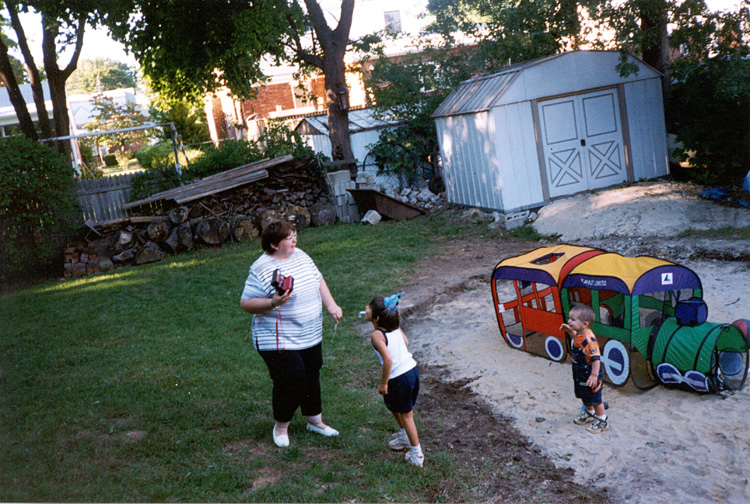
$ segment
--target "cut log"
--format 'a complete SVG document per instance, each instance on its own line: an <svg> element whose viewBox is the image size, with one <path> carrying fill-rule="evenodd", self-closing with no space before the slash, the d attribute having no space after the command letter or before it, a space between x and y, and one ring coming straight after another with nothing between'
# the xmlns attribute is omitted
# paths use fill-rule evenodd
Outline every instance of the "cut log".
<svg viewBox="0 0 750 504"><path fill-rule="evenodd" d="M169 219L173 224L177 225L181 224L187 220L188 216L188 208L184 206L176 207L169 211Z"/></svg>
<svg viewBox="0 0 750 504"><path fill-rule="evenodd" d="M136 253L135 264L139 265L147 263L156 262L162 260L166 254L157 244L152 241L149 241Z"/></svg>
<svg viewBox="0 0 750 504"><path fill-rule="evenodd" d="M229 236L230 230L229 225L222 220L214 217L205 219L198 223L195 232L195 237L205 244L212 245L218 245L226 241Z"/></svg>
<svg viewBox="0 0 750 504"><path fill-rule="evenodd" d="M173 254L177 253L180 249L180 244L179 227L175 227L171 232L167 239L160 243L161 247L168 252Z"/></svg>
<svg viewBox="0 0 750 504"><path fill-rule="evenodd" d="M331 203L317 203L312 206L310 210L311 212L311 221L314 226L322 226L332 224L336 221L336 209Z"/></svg>
<svg viewBox="0 0 750 504"><path fill-rule="evenodd" d="M131 248L124 251L123 252L112 257L112 262L120 264L129 263L133 261L136 256L137 252L136 248Z"/></svg>
<svg viewBox="0 0 750 504"><path fill-rule="evenodd" d="M169 237L170 229L169 224L167 220L157 220L159 221L154 221L149 224L147 230L148 236L150 240L157 243L165 240Z"/></svg>
<svg viewBox="0 0 750 504"><path fill-rule="evenodd" d="M186 249L192 249L194 245L193 243L192 230L188 222L184 222L177 228L181 245Z"/></svg>
<svg viewBox="0 0 750 504"><path fill-rule="evenodd" d="M237 216L232 221L232 236L239 242L243 242L256 237L260 234L259 233L251 218L244 216Z"/></svg>
<svg viewBox="0 0 750 504"><path fill-rule="evenodd" d="M132 232L126 229L121 229L115 234L114 248L115 252L119 253L132 247L134 243L134 237Z"/></svg>
<svg viewBox="0 0 750 504"><path fill-rule="evenodd" d="M310 225L311 221L311 215L310 211L305 208L301 206L297 205L292 207L286 211L287 221L289 222L299 231L306 229Z"/></svg>

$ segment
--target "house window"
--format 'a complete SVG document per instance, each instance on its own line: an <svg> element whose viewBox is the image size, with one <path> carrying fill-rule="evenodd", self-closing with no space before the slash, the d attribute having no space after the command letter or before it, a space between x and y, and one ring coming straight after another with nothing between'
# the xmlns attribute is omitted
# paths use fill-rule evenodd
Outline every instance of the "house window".
<svg viewBox="0 0 750 504"><path fill-rule="evenodd" d="M393 33L397 33L401 32L401 20L400 11L390 11L388 12L384 12L385 28L388 32Z"/></svg>

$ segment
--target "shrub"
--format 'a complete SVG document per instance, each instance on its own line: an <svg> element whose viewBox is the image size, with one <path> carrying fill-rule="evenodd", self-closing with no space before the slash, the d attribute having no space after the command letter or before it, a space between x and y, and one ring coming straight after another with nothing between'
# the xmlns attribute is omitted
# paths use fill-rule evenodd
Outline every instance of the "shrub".
<svg viewBox="0 0 750 504"><path fill-rule="evenodd" d="M261 139L264 146L265 157L274 158L286 155L291 155L295 158L313 157L315 154L312 148L307 146L299 133L291 130L288 126L283 123L277 122L270 122Z"/></svg>
<svg viewBox="0 0 750 504"><path fill-rule="evenodd" d="M173 145L171 141L167 141L151 145L144 146L136 152L135 156L142 168L147 170L152 169L158 169L162 170L168 167L174 167L175 162L174 149ZM203 151L196 149L187 149L186 154L190 163L194 162L203 155ZM183 153L179 152L178 158L181 166L185 166L188 164Z"/></svg>
<svg viewBox="0 0 750 504"><path fill-rule="evenodd" d="M203 177L238 167L267 157L259 147L257 143L240 140L226 140L220 144L218 148L211 146L206 148L204 155L195 161L190 163L188 170L189 177Z"/></svg>
<svg viewBox="0 0 750 504"><path fill-rule="evenodd" d="M166 166L158 168L153 168L143 172L136 174L132 181L130 201L136 201L147 198L153 194L171 189L180 185L181 180L173 166Z"/></svg>
<svg viewBox="0 0 750 504"><path fill-rule="evenodd" d="M0 139L0 277L4 280L16 280L53 272L56 266L60 269L63 247L67 238L74 228L79 217L79 208L73 192L76 184L74 177L75 172L64 156L49 147L33 142L22 136Z"/></svg>
<svg viewBox="0 0 750 504"><path fill-rule="evenodd" d="M117 156L113 153L109 154L108 154L103 157L104 163L106 167L113 167L118 166L118 163Z"/></svg>

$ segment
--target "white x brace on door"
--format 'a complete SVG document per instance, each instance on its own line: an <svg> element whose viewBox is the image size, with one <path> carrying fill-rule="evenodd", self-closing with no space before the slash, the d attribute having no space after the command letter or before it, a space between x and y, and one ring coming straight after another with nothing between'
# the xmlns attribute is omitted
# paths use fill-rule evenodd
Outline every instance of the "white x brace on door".
<svg viewBox="0 0 750 504"><path fill-rule="evenodd" d="M610 186L627 181L622 129L616 89L610 89L539 102L538 106L549 197L572 194L577 192Z"/></svg>

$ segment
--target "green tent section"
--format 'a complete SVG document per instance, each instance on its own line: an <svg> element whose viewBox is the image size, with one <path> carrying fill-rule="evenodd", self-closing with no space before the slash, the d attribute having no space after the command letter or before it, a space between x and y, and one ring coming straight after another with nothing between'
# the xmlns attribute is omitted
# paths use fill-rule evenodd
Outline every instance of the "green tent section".
<svg viewBox="0 0 750 504"><path fill-rule="evenodd" d="M630 380L637 388L647 389L659 384L675 384L702 392L742 389L748 370L748 323L743 319L727 324L708 323L699 315L685 318L684 314L707 313L700 278L691 269L669 261L649 256L628 257L595 249L557 245L537 249L523 255L504 259L494 269L492 279L492 293L501 333L510 346L558 361L567 359L567 351L561 349L558 323L566 319L574 303L586 304L594 309L596 320L592 327L600 343L606 380L613 386L622 386ZM501 289L502 281L512 281L513 289ZM539 352L534 350L533 341L544 342Z"/></svg>

